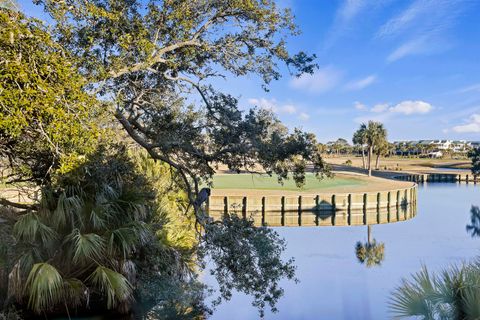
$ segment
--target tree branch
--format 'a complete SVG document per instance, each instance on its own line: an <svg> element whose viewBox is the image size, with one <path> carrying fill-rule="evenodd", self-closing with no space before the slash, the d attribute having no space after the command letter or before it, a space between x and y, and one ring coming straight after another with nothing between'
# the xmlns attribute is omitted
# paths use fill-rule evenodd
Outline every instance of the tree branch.
<svg viewBox="0 0 480 320"><path fill-rule="evenodd" d="M25 204L13 202L8 200L4 198L0 198L0 204L4 206L14 207L15 208L27 210L38 210L38 205L32 204Z"/></svg>

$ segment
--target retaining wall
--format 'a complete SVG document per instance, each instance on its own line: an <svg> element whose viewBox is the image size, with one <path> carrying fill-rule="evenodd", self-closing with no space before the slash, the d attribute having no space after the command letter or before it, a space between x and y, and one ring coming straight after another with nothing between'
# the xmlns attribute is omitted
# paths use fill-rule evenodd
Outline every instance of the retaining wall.
<svg viewBox="0 0 480 320"><path fill-rule="evenodd" d="M477 184L475 183L480 182L480 178L476 175L461 173L463 174L451 173L406 173L393 177L396 179L406 181L410 181L418 183L431 182L461 182Z"/></svg>
<svg viewBox="0 0 480 320"><path fill-rule="evenodd" d="M262 196L260 189L257 196L225 196L213 195L209 197L206 208L209 215L215 219L220 219L224 214L235 213L244 217L252 217L256 224L275 226L286 225L357 225L362 224L385 223L405 220L413 216L416 208L417 190L417 185L413 184L407 188L375 192L359 193L329 193L288 195Z"/></svg>

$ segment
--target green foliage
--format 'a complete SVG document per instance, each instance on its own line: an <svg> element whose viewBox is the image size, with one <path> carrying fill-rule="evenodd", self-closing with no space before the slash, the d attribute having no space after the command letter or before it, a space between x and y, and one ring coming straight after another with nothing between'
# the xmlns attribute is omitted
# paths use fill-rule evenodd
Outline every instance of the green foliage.
<svg viewBox="0 0 480 320"><path fill-rule="evenodd" d="M279 287L279 280L285 278L294 279L295 269L292 259L282 262L281 255L285 248L285 241L279 237L277 233L271 229L264 227L254 227L253 221L240 218L235 214L226 216L222 221L211 222L205 225L205 236L198 251L203 260L207 257L213 262L213 268L209 271L218 281L220 296L216 301L217 305L223 299L230 300L233 289L253 296L252 305L259 309L260 316L263 317L265 308L270 307L273 312L277 311L276 304L283 294L283 289Z"/></svg>
<svg viewBox="0 0 480 320"><path fill-rule="evenodd" d="M471 160L472 164L472 169L471 167L472 174L476 175L480 175L480 148L478 148L471 150L468 154L468 155Z"/></svg>
<svg viewBox="0 0 480 320"><path fill-rule="evenodd" d="M458 266L453 266L437 275L429 273L424 266L421 271L413 275L411 280L402 279L402 284L396 289L392 295L390 303L390 309L396 318L418 317L421 319L462 319L471 320L480 318L480 310L478 303L480 296L480 265L479 260L471 263Z"/></svg>
<svg viewBox="0 0 480 320"><path fill-rule="evenodd" d="M136 254L148 241L152 241L153 237L146 224L149 214L148 182L135 175L134 165L124 153L109 149L102 149L99 154L93 154L83 166L72 173L77 184L72 184L68 178L60 180L62 184L55 189L45 188L42 193L43 197L38 210L23 214L14 225L13 233L18 244L16 262L9 281L9 295L15 297L20 304L26 298L29 308L37 313L46 312L57 312L61 309L75 307L90 301L103 305L105 309L127 310L133 298L133 287L136 283L136 267L134 261ZM136 184L142 180L144 184Z"/></svg>
<svg viewBox="0 0 480 320"><path fill-rule="evenodd" d="M158 241L151 242L142 248L142 252L138 262L136 297L144 308L136 311L150 318L161 319L200 319L210 311L203 303L207 288L197 280L196 270L198 263L195 253L198 243L198 234L195 228L195 221L192 209L188 210L188 198L185 191L181 188L182 184L177 172L164 163L152 160L145 151L134 150L129 153L134 162L138 173L145 177L155 192L154 206L152 208L151 228L156 234Z"/></svg>
<svg viewBox="0 0 480 320"><path fill-rule="evenodd" d="M377 169L378 167L378 160L379 156L387 152L388 149L387 132L382 123L373 121L369 121L368 124L362 123L360 127L354 134L352 140L354 144L362 146L362 151L365 145L368 149L368 173L371 177L371 161L374 151L377 155Z"/></svg>
<svg viewBox="0 0 480 320"><path fill-rule="evenodd" d="M113 270L104 266L99 265L92 273L89 277L88 280L103 293L106 295L107 301L107 308L109 309L114 308L119 301L127 301L131 299L132 291L132 287L130 283L125 276L120 273Z"/></svg>
<svg viewBox="0 0 480 320"><path fill-rule="evenodd" d="M158 302L148 289L148 280L154 287L175 285L179 288L195 286L195 277L188 276L189 265L173 245L187 252L197 244L192 239L192 213L205 230L199 235L202 258L210 251L217 261L215 270L223 298L230 298L232 288L254 295L254 304L262 311L267 304L273 309L282 292L277 283L284 277L293 278L292 261L283 262L279 257L285 245L272 230L254 227L250 222L230 217L221 224L207 222L197 207L193 213L178 210L185 198L192 204L201 182L209 182L218 165L223 164L235 171L256 169L259 164L268 174L276 174L280 181L291 175L299 187L304 184L307 164L313 164L313 170L319 178L328 172L314 135L297 130L289 132L270 111L259 109L241 111L237 99L214 89L215 77L228 75L260 77L264 86L280 77L280 63L286 64L293 75L314 71L313 57L303 53L289 54L286 47L286 38L297 33L290 11L278 9L273 0L183 1L100 0L96 1L66 0L36 0L51 15L56 44L45 32L36 42L53 58L57 51L64 53L59 59L53 75L59 93L68 106L81 109L72 111L76 119L96 108L88 107L89 93L103 102L103 106L114 114L129 136L153 158L169 165L152 171L141 164L153 177L147 178L137 174L125 157L86 157L86 165L58 165L60 172L69 172L54 181L57 188L45 189L41 208L16 228L23 240L34 238L41 240L38 248L25 241L24 259L20 258L15 279L20 284L34 264L49 261L65 279L75 278L91 290L93 297L100 297L107 307L124 305L131 296L125 282L118 279L119 294L109 294L108 273L100 273L108 268L124 277L140 296ZM25 148L45 167L35 168L39 172L48 172L56 159L62 140L47 143L43 150L44 125L38 139L26 141ZM164 173L165 169L173 170L169 178L186 193L171 191L164 201L154 191L166 190L164 185L155 183L154 177ZM72 147L82 149L82 140L75 140L77 136L53 135L49 138L65 139ZM28 123L9 124L9 130L17 135ZM145 226L146 222L161 241L157 242ZM72 151L69 158L89 152ZM10 151L18 158L22 150ZM41 72L34 71L26 77L34 77ZM187 212L182 219L177 212ZM74 257L78 265L70 266ZM195 300L202 294L193 294ZM185 221L185 229L179 227Z"/></svg>
<svg viewBox="0 0 480 320"><path fill-rule="evenodd" d="M27 18L20 13L0 8L0 60L2 64L0 71L0 134L2 138L0 144L0 156L9 158L14 175L10 176L10 181L33 181L41 185L55 172L64 173L83 162L85 155L94 150L99 130L93 122L93 118L99 115L94 98L85 93L84 88L86 84L85 80L77 71L67 51L57 44L39 21Z"/></svg>
<svg viewBox="0 0 480 320"><path fill-rule="evenodd" d="M188 198L186 193L182 187L182 182L177 172L164 163L153 160L145 151L131 151L130 156L134 162L138 173L144 176L152 187L156 194L155 203L155 211L152 222L161 224L161 228L158 229L157 235L164 244L186 253L186 257L197 244L197 234L195 230L195 221L192 210L188 210Z"/></svg>
<svg viewBox="0 0 480 320"><path fill-rule="evenodd" d="M37 313L41 313L43 310L47 310L53 305L59 304L63 299L63 278L55 267L47 263L38 263L33 265L32 269L30 271L26 280L25 289L28 293L29 299L28 303L29 307Z"/></svg>
<svg viewBox="0 0 480 320"><path fill-rule="evenodd" d="M236 98L216 90L212 85L216 77L232 74L236 76L252 75L260 77L264 85L280 77L280 62L292 68L291 73L298 76L304 72L313 72L316 66L312 57L304 53L289 54L286 45L286 38L297 33L290 11L279 9L273 0L197 1L179 1L173 0L145 3L139 0L126 1L106 0L87 2L76 0L37 0L53 18L58 41L73 53L82 73L90 80L90 88L103 97L115 112L117 118L131 137L155 159L165 162L175 168L182 179L190 202L194 200L198 185L203 181L208 182L218 164L224 164L232 170L253 169L255 165L261 165L269 175L274 173L284 180L290 170L296 173L292 176L299 185L303 185L306 163L312 163L315 172L320 176L327 171L327 165L322 161L314 136L297 130L290 134L272 114L264 110L241 111Z"/></svg>

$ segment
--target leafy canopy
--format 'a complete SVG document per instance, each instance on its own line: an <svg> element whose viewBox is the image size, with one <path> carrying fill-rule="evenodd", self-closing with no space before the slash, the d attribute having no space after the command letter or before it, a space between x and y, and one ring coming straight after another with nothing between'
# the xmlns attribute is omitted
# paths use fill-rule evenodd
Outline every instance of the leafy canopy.
<svg viewBox="0 0 480 320"><path fill-rule="evenodd" d="M468 155L470 157L472 164L472 169L471 167L472 174L476 175L480 175L480 148L475 148L470 151Z"/></svg>
<svg viewBox="0 0 480 320"><path fill-rule="evenodd" d="M0 157L8 158L12 172L8 182L23 181L32 181L38 184L44 184L54 172L67 172L83 161L84 156L94 150L99 130L92 120L98 113L95 104L95 99L84 91L86 81L77 71L68 52L55 42L40 21L29 19L20 13L0 8Z"/></svg>
<svg viewBox="0 0 480 320"><path fill-rule="evenodd" d="M259 77L265 86L281 76L280 63L287 65L293 75L315 71L314 57L301 52L292 56L285 47L287 38L298 33L289 10L280 10L272 0L232 0L210 1L202 0L188 1L170 0L145 2L138 0L99 0L86 2L78 0L36 0L44 5L55 21L58 41L75 54L80 70L90 82L90 89L101 96L131 137L155 159L162 160L177 170L183 180L184 186L192 204L201 180L209 180L218 164L226 164L231 170L252 169L258 164L268 173L277 173L283 180L291 170L295 172L294 178L299 185L303 184L306 163L311 162L317 174L326 171L313 135L297 131L289 133L272 114L264 110L240 111L237 99L216 89L213 85L218 77L251 75Z"/></svg>

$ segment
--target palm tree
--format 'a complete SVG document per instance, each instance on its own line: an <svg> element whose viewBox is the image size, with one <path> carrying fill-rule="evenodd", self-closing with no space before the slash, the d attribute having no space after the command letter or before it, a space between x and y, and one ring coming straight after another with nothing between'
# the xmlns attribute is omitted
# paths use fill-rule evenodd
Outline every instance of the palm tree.
<svg viewBox="0 0 480 320"><path fill-rule="evenodd" d="M385 141L387 136L387 132L383 125L379 122L369 121L368 124L362 123L359 129L355 133L353 138L356 143L362 143L362 145L366 145L368 148L368 175L371 176L372 169L371 166L371 160L373 155L373 151L376 146Z"/></svg>
<svg viewBox="0 0 480 320"><path fill-rule="evenodd" d="M362 127L354 133L352 140L353 144L357 146L361 149L363 169L366 169L365 154L365 150L364 145L365 147L366 141L365 130L362 129Z"/></svg>
<svg viewBox="0 0 480 320"><path fill-rule="evenodd" d="M357 242L355 247L356 257L361 264L365 263L368 268L373 266L380 265L384 258L384 251L385 247L384 243L377 243L375 239L372 239L371 232L371 227L372 226L368 225L368 237L366 243Z"/></svg>
<svg viewBox="0 0 480 320"><path fill-rule="evenodd" d="M63 308L68 314L70 308L79 306L89 301L100 301L108 309L115 309L122 312L127 310L132 300L136 266L132 260L132 256L136 248L151 240L150 234L143 221L147 214L144 195L124 187L120 179L93 192L76 187L70 187L59 193L51 190L44 190L39 210L26 213L15 223L13 232L17 242L19 255L9 277L9 296L15 297L19 301L27 301L29 308L36 313L57 311Z"/></svg>
<svg viewBox="0 0 480 320"><path fill-rule="evenodd" d="M389 307L395 318L410 318L430 320L431 319L464 319L469 320L480 319L480 307L479 303L480 295L480 262L478 261L460 266L453 266L448 269L443 270L439 275L430 274L424 266L421 271L413 275L411 280L403 279L401 284L393 293L389 305Z"/></svg>
<svg viewBox="0 0 480 320"><path fill-rule="evenodd" d="M386 138L379 141L376 146L374 152L376 154L375 169L378 170L379 170L380 161L380 157L383 156L387 155L389 152L389 144Z"/></svg>

